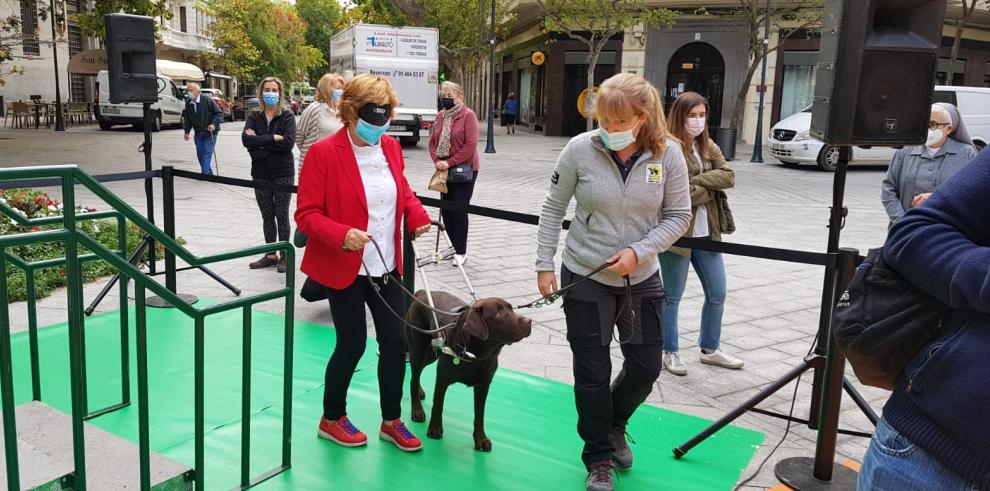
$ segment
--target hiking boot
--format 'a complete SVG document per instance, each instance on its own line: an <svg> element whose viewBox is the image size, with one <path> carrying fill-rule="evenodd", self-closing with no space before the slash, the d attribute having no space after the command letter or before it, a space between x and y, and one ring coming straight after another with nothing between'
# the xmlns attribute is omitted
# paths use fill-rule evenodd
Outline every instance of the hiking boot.
<svg viewBox="0 0 990 491"><path fill-rule="evenodd" d="M285 256L281 256L278 261L277 266L277 272L280 273L286 273L287 266L287 262Z"/></svg>
<svg viewBox="0 0 990 491"><path fill-rule="evenodd" d="M607 460L591 464L586 482L586 487L587 491L614 491L614 484L612 475L614 464L611 460Z"/></svg>
<svg viewBox="0 0 990 491"><path fill-rule="evenodd" d="M367 439L366 435L356 428L345 415L336 420L332 421L322 417L318 429L318 436L322 438L327 439L345 447L353 447L362 446L367 443Z"/></svg>
<svg viewBox="0 0 990 491"><path fill-rule="evenodd" d="M701 363L705 364L718 366L730 369L741 369L746 364L743 360L727 354L717 348L715 351L709 354L702 351L700 355L700 359Z"/></svg>
<svg viewBox="0 0 990 491"><path fill-rule="evenodd" d="M271 267L277 265L279 261L276 255L266 255L261 258L249 264L249 269L261 269Z"/></svg>
<svg viewBox="0 0 990 491"><path fill-rule="evenodd" d="M415 452L422 448L421 440L412 434L400 419L395 419L389 423L383 422L380 431L380 438L384 440L393 442L400 450L407 452Z"/></svg>
<svg viewBox="0 0 990 491"><path fill-rule="evenodd" d="M675 375L684 376L688 373L686 367L680 358L678 352L664 352L662 360L663 367L669 372Z"/></svg>
<svg viewBox="0 0 990 491"><path fill-rule="evenodd" d="M625 470L632 467L633 459L633 455L627 442L627 438L631 439L623 428L612 427L609 432L609 439L613 447L612 459L615 465L618 469Z"/></svg>

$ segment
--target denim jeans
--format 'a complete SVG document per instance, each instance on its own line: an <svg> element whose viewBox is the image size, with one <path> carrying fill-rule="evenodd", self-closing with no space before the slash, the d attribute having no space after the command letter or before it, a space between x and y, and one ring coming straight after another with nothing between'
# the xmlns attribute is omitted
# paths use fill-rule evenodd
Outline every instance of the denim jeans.
<svg viewBox="0 0 990 491"><path fill-rule="evenodd" d="M690 256L682 256L668 251L659 255L664 288L667 293L663 315L664 336L663 350L669 352L678 352L678 308L686 286L689 266L693 265L702 285L705 296L701 318L699 341L700 349L714 350L719 348L720 338L726 293L726 278L723 260L721 254L693 249Z"/></svg>
<svg viewBox="0 0 990 491"><path fill-rule="evenodd" d="M213 175L211 165L213 157L215 144L216 135L205 131L196 131L194 137L198 160L201 167L202 174L207 175Z"/></svg>
<svg viewBox="0 0 990 491"><path fill-rule="evenodd" d="M880 491L893 490L935 490L944 491L967 490L979 490L975 483L967 481L943 466L930 455L895 430L885 420L880 420L865 456L858 478L857 489L865 491L874 490Z"/></svg>

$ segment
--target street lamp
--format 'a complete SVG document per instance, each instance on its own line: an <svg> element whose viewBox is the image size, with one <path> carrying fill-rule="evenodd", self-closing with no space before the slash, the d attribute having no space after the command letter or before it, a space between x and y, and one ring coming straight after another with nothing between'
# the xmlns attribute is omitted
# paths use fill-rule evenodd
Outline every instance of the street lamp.
<svg viewBox="0 0 990 491"><path fill-rule="evenodd" d="M490 62L489 95L488 120L487 142L486 146L485 153L496 153L494 142L494 109L495 99L494 97L495 59L496 35L495 30L496 4L497 0L491 0L490 37Z"/></svg>
<svg viewBox="0 0 990 491"><path fill-rule="evenodd" d="M61 101L59 69L57 51L56 13L55 6L55 0L50 0L50 12L52 36L52 45L54 66L55 84L55 106L56 110L55 131L65 131L64 118Z"/></svg>
<svg viewBox="0 0 990 491"><path fill-rule="evenodd" d="M763 44L763 54L760 90L758 109L755 141L753 154L751 160L752 163L763 163L762 147L763 143L763 119L765 95L767 90L766 83L768 52L769 39L771 23L771 0L767 0L765 16L765 26Z"/></svg>

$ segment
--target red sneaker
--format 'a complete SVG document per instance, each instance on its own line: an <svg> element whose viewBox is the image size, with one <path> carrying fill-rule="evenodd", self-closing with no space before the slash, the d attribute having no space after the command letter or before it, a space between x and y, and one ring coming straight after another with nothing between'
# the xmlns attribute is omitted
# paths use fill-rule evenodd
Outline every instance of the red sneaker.
<svg viewBox="0 0 990 491"><path fill-rule="evenodd" d="M422 443L417 437L413 435L400 419L395 419L390 426L383 422L380 431L380 438L394 443L400 450L408 452L414 452L422 449Z"/></svg>
<svg viewBox="0 0 990 491"><path fill-rule="evenodd" d="M333 422L322 417L319 425L318 432L319 437L330 440L342 446L349 447L364 446L367 442L367 436L353 425L346 416L343 416Z"/></svg>

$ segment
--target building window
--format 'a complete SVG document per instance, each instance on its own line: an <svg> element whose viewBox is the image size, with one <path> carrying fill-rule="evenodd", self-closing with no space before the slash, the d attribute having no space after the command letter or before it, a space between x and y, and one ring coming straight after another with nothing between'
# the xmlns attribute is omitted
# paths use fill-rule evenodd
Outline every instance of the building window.
<svg viewBox="0 0 990 491"><path fill-rule="evenodd" d="M948 84L948 73L950 66L950 58L940 58L938 62L938 66L935 79L935 85L963 85L965 81L966 60L962 58L957 58L953 72L952 83Z"/></svg>
<svg viewBox="0 0 990 491"><path fill-rule="evenodd" d="M801 111L813 102L818 56L818 51L788 51L783 54L783 74L781 92L780 120L786 118Z"/></svg>
<svg viewBox="0 0 990 491"><path fill-rule="evenodd" d="M83 50L81 28L73 22L68 25L68 49L70 58Z"/></svg>
<svg viewBox="0 0 990 491"><path fill-rule="evenodd" d="M66 0L65 4L67 13L68 12L79 12L79 0Z"/></svg>
<svg viewBox="0 0 990 491"><path fill-rule="evenodd" d="M21 0L20 5L21 14L22 34L24 38L22 45L23 55L40 55L40 45L38 39L38 14L36 0Z"/></svg>
<svg viewBox="0 0 990 491"><path fill-rule="evenodd" d="M187 11L186 7L179 7L179 15L180 31L185 33L187 30Z"/></svg>

